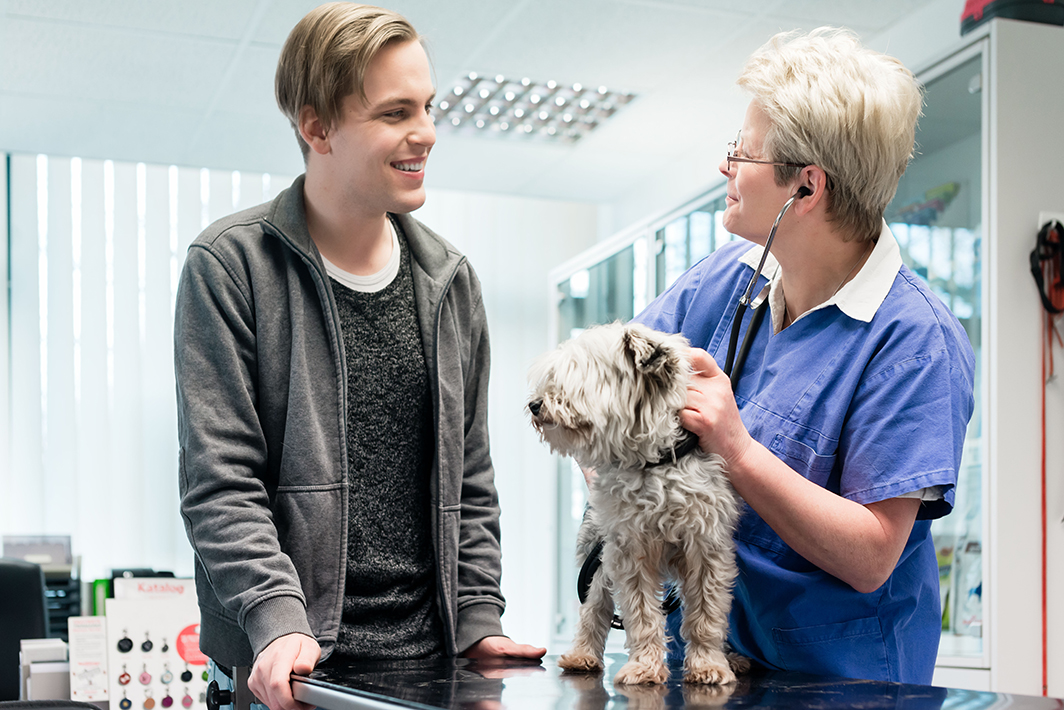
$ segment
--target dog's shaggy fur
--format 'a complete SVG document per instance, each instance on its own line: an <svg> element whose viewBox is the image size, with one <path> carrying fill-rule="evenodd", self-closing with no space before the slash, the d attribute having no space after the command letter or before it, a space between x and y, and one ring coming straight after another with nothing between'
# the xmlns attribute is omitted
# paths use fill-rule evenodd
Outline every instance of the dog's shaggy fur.
<svg viewBox="0 0 1064 710"><path fill-rule="evenodd" d="M622 684L664 683L666 679L664 616L661 609L662 583L670 578L679 584L684 612L681 634L686 641L685 680L693 683L726 684L735 681L733 669L744 669L743 658L726 655L725 646L732 587L736 573L732 534L738 514L738 499L725 474L721 457L704 453L698 448L678 460L669 454L685 434L679 422L691 374L687 341L682 335L666 335L637 324L594 326L536 361L528 375L532 390L528 405L534 426L553 451L573 457L583 467L593 468L597 474L590 490L590 508L578 536L578 559L582 562L598 539L605 538L602 561L581 611L573 648L558 661L563 670L601 671L602 657L616 602L624 622L629 659L614 680Z"/></svg>

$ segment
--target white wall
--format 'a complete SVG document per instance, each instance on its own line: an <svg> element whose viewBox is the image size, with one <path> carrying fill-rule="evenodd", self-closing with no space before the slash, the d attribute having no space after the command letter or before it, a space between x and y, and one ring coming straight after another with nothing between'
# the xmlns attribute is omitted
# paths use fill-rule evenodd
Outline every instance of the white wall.
<svg viewBox="0 0 1064 710"><path fill-rule="evenodd" d="M554 306L547 288L548 270L594 244L597 232L597 209L594 205L429 189L426 205L414 215L464 252L480 276L489 323L492 349L492 372L489 397L491 447L502 510L503 591L507 599L507 611L503 619L505 632L519 642L548 647L553 612L555 557L556 486L550 454L533 433L524 409L527 391L525 375L532 359L548 348L548 313Z"/></svg>
<svg viewBox="0 0 1064 710"><path fill-rule="evenodd" d="M996 237L990 251L991 325L991 441L998 444L990 450L991 480L990 576L994 583L990 600L992 689L1041 695L1042 668L1041 559L1041 376L1042 308L1029 269L1028 255L1034 247L1040 211L1064 212L1064 195L1060 167L1064 160L1064 134L1060 129L1060 116L1064 114L1064 94L1049 88L1064 69L1064 28L1001 20L991 35L991 72L990 221ZM1064 467L1064 393L1059 380L1064 354L1059 345L1054 349L1058 377L1046 387L1047 406L1048 570L1050 695L1064 696L1064 620L1061 616L1064 582L1060 562L1064 553Z"/></svg>

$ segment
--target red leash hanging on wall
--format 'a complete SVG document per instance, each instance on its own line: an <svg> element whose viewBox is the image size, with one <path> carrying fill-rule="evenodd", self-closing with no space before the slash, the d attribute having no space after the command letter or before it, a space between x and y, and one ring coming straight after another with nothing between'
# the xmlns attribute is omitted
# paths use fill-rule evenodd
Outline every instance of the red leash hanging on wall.
<svg viewBox="0 0 1064 710"><path fill-rule="evenodd" d="M1049 221L1038 232L1036 247L1030 254L1030 266L1043 304L1044 324L1042 339L1042 378L1041 403L1042 436L1041 467L1042 577L1042 693L1045 697L1048 692L1048 630L1047 607L1047 525L1046 454L1046 390L1048 383L1054 376L1054 361L1053 350L1054 342L1064 346L1060 333L1056 328L1056 320L1064 310L1064 228L1059 221Z"/></svg>

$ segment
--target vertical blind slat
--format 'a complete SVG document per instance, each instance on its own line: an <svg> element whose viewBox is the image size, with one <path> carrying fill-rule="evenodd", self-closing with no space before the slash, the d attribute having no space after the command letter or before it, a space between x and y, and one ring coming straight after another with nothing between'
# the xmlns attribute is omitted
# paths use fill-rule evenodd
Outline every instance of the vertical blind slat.
<svg viewBox="0 0 1064 710"><path fill-rule="evenodd" d="M46 387L43 446L44 460L44 484L47 491L73 491L77 474L76 451L77 434L73 416L74 380L72 223L71 206L71 160L64 158L48 158L48 228L46 258L47 302L41 313L45 322L47 362L42 370L47 376ZM77 512L73 498L69 496L51 496L45 509L45 527L57 532L72 534L77 522Z"/></svg>
<svg viewBox="0 0 1064 710"><path fill-rule="evenodd" d="M104 162L99 160L86 160L82 162L81 283L80 303L81 323L80 346L80 395L77 403L76 420L78 431L78 502L83 512L75 539L76 550L83 556L82 562L84 570L105 569L109 566L107 556L111 543L108 524L103 521L110 513L112 484L109 440L107 306L106 280L107 276L105 218Z"/></svg>
<svg viewBox="0 0 1064 710"><path fill-rule="evenodd" d="M10 308L11 356L11 411L17 415L12 417L11 429L11 499L15 502L10 519L10 532L32 532L40 527L44 519L44 499L45 493L42 461L41 382L39 274L38 169L36 156L18 155L11 159L11 216L11 299Z"/></svg>

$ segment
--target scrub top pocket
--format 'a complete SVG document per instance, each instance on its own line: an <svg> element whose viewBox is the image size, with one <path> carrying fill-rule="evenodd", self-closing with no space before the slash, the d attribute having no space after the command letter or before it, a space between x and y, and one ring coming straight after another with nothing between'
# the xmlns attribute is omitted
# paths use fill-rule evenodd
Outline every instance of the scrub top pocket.
<svg viewBox="0 0 1064 710"><path fill-rule="evenodd" d="M794 470L800 473L805 477L821 486L838 493L837 481L831 480L837 457L837 442L833 442L831 454L822 454L807 444L779 433L772 438L768 447L771 452ZM830 486L834 483L834 489Z"/></svg>
<svg viewBox="0 0 1064 710"><path fill-rule="evenodd" d="M887 653L880 620L876 617L867 617L849 621L790 629L774 628L772 632L781 667L787 670L823 675L838 675L855 678L866 678L873 669L888 669Z"/></svg>

